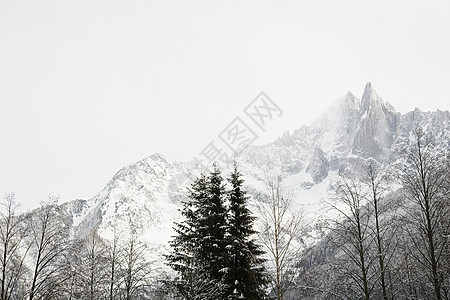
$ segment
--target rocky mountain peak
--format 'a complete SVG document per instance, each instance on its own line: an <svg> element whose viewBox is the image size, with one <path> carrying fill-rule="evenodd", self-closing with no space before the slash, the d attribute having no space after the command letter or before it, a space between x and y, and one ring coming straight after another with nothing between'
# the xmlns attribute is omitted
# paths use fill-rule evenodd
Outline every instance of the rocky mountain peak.
<svg viewBox="0 0 450 300"><path fill-rule="evenodd" d="M144 160L148 161L158 161L168 163L166 159L162 154L158 153L155 153L149 156Z"/></svg>
<svg viewBox="0 0 450 300"><path fill-rule="evenodd" d="M368 82L365 87L362 98L361 99L361 114L367 113L371 106L378 106L383 102L381 98L378 95L371 82Z"/></svg>
<svg viewBox="0 0 450 300"><path fill-rule="evenodd" d="M360 125L354 140L353 152L358 154L366 158L371 157L378 160L385 158L394 140L399 116L394 109L389 103L383 101L380 96L376 93L372 83L368 82L365 87L361 101L361 105L359 113L361 117Z"/></svg>
<svg viewBox="0 0 450 300"><path fill-rule="evenodd" d="M348 91L346 95L343 99L344 99L344 103L351 106L359 106L360 102L358 98L350 91Z"/></svg>

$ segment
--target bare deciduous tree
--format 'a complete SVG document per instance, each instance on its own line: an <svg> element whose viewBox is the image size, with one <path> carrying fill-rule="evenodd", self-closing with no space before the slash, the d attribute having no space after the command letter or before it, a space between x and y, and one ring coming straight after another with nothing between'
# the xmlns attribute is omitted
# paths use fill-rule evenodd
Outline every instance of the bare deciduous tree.
<svg viewBox="0 0 450 300"><path fill-rule="evenodd" d="M122 268L123 272L123 298L127 300L135 299L140 297L148 290L150 281L149 277L152 270L151 267L151 263L146 260L147 254L147 245L138 240L136 233L133 230L127 242L123 248Z"/></svg>
<svg viewBox="0 0 450 300"><path fill-rule="evenodd" d="M394 205L388 205L387 202L393 202L393 197L386 201L385 194L388 190L387 186L389 182L387 172L381 172L380 167L375 160L369 160L366 166L366 184L369 190L367 196L368 204L371 208L372 217L372 232L375 249L374 251L378 261L378 266L376 271L382 297L385 300L391 299L395 296L393 294L391 280L389 280L388 275L392 275L390 265L395 253L396 244L395 241L395 234L398 223L394 219Z"/></svg>
<svg viewBox="0 0 450 300"><path fill-rule="evenodd" d="M113 300L118 298L120 290L120 286L119 279L121 275L120 273L120 269L122 250L119 245L119 240L117 235L116 228L114 228L114 232L112 241L110 243L108 259L109 261L109 300Z"/></svg>
<svg viewBox="0 0 450 300"><path fill-rule="evenodd" d="M260 211L261 217L262 228L259 234L260 241L267 249L271 257L272 267L273 271L269 270L276 294L277 300L282 300L290 285L293 285L293 280L295 275L294 266L296 258L298 258L299 244L298 240L301 236L303 217L302 211L293 215L291 211L293 206L292 199L283 195L280 184L279 178L273 179L267 176L267 188L268 186L267 204L262 204Z"/></svg>
<svg viewBox="0 0 450 300"><path fill-rule="evenodd" d="M338 220L330 220L333 225L330 229L332 233L330 241L339 249L341 250L347 259L340 265L344 272L346 277L352 280L360 292L355 291L355 296L362 294L364 299L369 300L373 287L372 279L373 275L371 271L374 261L373 257L370 256L370 248L373 242L370 225L370 212L367 206L364 205L364 196L360 182L351 178L342 178L336 187L337 199L337 204L330 204L338 213Z"/></svg>
<svg viewBox="0 0 450 300"><path fill-rule="evenodd" d="M444 252L447 247L450 223L447 216L450 214L448 202L448 187L446 183L448 170L445 166L444 156L434 146L431 138L426 136L419 126L415 131L415 140L407 155L407 167L402 173L403 186L410 200L406 210L410 219L409 235L415 249L413 253L416 259L421 265L431 285L435 299L440 300L448 297L449 292L445 287L444 282L450 277L443 269Z"/></svg>
<svg viewBox="0 0 450 300"><path fill-rule="evenodd" d="M19 289L21 284L23 284L23 277L25 269L24 261L29 248L25 244L26 231L25 220L25 216L18 213L18 204L13 193L4 196L4 201L0 203L1 207L0 212L0 300L7 300L12 299L12 297L22 293Z"/></svg>
<svg viewBox="0 0 450 300"><path fill-rule="evenodd" d="M67 221L61 213L57 198L50 196L47 202L42 203L41 207L29 215L28 221L28 227L30 231L31 250L29 252L30 256L29 258L33 267L28 295L29 300L37 298L41 299L50 297L65 279L63 270L65 266L61 261L63 254L67 247L69 228Z"/></svg>
<svg viewBox="0 0 450 300"><path fill-rule="evenodd" d="M68 299L84 299L88 300L101 299L107 299L109 294L108 275L109 268L108 263L108 254L109 250L105 242L101 239L95 229L89 235L82 239L73 241L67 257L67 262L69 266L67 269L69 279L67 283L67 294Z"/></svg>

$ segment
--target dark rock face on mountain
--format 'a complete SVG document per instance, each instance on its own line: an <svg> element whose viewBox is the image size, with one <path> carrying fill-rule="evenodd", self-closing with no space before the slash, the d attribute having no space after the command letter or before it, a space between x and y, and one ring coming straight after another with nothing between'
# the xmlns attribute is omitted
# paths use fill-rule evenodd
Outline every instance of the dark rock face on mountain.
<svg viewBox="0 0 450 300"><path fill-rule="evenodd" d="M316 148L312 157L312 159L309 165L306 170L306 172L310 174L315 184L322 182L328 175L329 167L329 163L324 153L321 148Z"/></svg>

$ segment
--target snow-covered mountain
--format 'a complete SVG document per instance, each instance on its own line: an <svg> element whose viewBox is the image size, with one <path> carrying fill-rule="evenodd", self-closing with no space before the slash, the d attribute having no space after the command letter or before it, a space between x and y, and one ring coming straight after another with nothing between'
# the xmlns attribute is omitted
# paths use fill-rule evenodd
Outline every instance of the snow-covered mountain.
<svg viewBox="0 0 450 300"><path fill-rule="evenodd" d="M313 225L328 214L326 202L331 196L330 186L337 178L339 172L350 170L357 172L367 158L373 158L383 165L396 163L407 143L412 137L412 130L420 124L426 132L432 132L444 147L450 147L450 111L423 112L418 109L402 115L393 108L390 104L379 97L372 85L368 82L361 99L349 92L344 97L336 101L325 113L309 126L304 126L292 132L286 132L274 142L261 146L250 146L236 158L242 172L245 176L247 188L252 198L252 205L255 209L264 198L265 188L264 181L268 172L281 178L284 190L292 195L294 204L293 212L303 208L309 227L309 243L313 243L317 236ZM119 228L123 234L127 234L131 223L143 241L147 242L155 256L152 259L162 262L162 255L168 251L168 242L173 234L172 228L173 222L180 220L179 209L189 183L199 175L201 169L192 162L182 163L170 163L161 154L154 154L136 163L125 167L118 171L101 192L89 200L77 200L63 205L71 215L75 234L83 235L95 228L104 238L112 238L115 227Z"/></svg>

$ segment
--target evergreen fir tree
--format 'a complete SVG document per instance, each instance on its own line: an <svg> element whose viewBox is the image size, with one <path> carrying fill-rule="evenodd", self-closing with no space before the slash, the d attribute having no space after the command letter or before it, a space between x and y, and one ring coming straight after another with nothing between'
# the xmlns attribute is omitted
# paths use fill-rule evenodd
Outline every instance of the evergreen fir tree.
<svg viewBox="0 0 450 300"><path fill-rule="evenodd" d="M236 299L241 299L254 300L265 299L266 295L264 288L267 284L268 280L263 267L265 260L261 256L265 253L252 237L256 232L253 228L253 224L255 217L251 215L251 211L247 207L248 197L242 187L243 182L244 182L235 162L233 172L228 180L232 189L228 192L229 206L227 239L229 240L228 253L228 261L229 267L225 282L228 288L227 295L229 300Z"/></svg>
<svg viewBox="0 0 450 300"><path fill-rule="evenodd" d="M180 211L184 219L183 222L175 223L174 230L177 234L170 243L173 251L167 258L169 266L173 268L180 275L173 282L179 294L186 300L208 299L207 294L213 294L212 292L215 288L210 284L210 280L204 272L203 264L200 258L201 247L199 247L200 236L199 235L199 210L208 199L206 187L207 181L206 175L202 174L191 186L188 199L183 202L183 209Z"/></svg>
<svg viewBox="0 0 450 300"><path fill-rule="evenodd" d="M216 283L217 285L221 285L223 281L223 277L226 270L226 241L225 237L226 229L226 217L227 211L225 205L225 197L226 193L224 181L218 168L214 164L213 170L208 177L206 185L206 192L208 198L199 209L198 214L199 227L198 232L200 238L199 243L201 252L200 257L204 264L205 270Z"/></svg>
<svg viewBox="0 0 450 300"><path fill-rule="evenodd" d="M223 286L221 273L224 265L222 255L225 225L225 216L226 212L223 205L224 186L218 169L216 167L209 177L202 175L194 182L189 190L188 198L183 204L182 214L184 218L183 222L175 223L174 230L177 234L170 243L173 251L167 258L168 264L180 275L172 282L181 296L187 300L213 300L222 299Z"/></svg>

